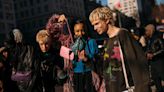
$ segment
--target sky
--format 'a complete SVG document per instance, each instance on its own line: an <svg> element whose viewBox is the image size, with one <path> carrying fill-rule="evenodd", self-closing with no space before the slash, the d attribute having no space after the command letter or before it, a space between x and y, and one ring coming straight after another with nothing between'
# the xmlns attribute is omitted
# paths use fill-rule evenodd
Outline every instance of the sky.
<svg viewBox="0 0 164 92"><path fill-rule="evenodd" d="M107 5L107 0L101 0L102 5Z"/></svg>
<svg viewBox="0 0 164 92"><path fill-rule="evenodd" d="M164 5L164 0L156 0L157 2L157 4L163 3Z"/></svg>
<svg viewBox="0 0 164 92"><path fill-rule="evenodd" d="M103 5L107 5L107 0L101 0L102 4Z"/></svg>
<svg viewBox="0 0 164 92"><path fill-rule="evenodd" d="M102 5L107 5L107 0L100 0L102 2ZM157 2L157 4L163 3L164 5L164 0L156 0ZM96 0L98 1L100 1L98 0Z"/></svg>
<svg viewBox="0 0 164 92"><path fill-rule="evenodd" d="M107 0L97 0L97 2L100 1L102 2L102 5L107 5Z"/></svg>

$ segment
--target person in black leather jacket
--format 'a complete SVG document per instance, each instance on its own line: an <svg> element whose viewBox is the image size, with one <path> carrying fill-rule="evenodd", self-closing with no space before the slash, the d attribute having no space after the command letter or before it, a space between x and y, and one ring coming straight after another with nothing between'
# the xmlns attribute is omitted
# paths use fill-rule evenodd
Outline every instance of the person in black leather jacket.
<svg viewBox="0 0 164 92"><path fill-rule="evenodd" d="M37 56L37 62L35 62L34 67L35 67L34 69L37 75L36 76L34 86L32 90L32 92L55 92L55 86L56 82L57 70L62 68L63 66L62 58L60 57L57 50L53 46L51 41L52 41L50 36L47 30L41 30L37 33L36 38L37 43L38 41L39 47L40 48Z"/></svg>
<svg viewBox="0 0 164 92"><path fill-rule="evenodd" d="M146 55L148 60L151 67L151 71L152 79L157 88L157 92L163 92L164 90L164 84L162 87L162 81L164 81L164 61L163 63L164 59L164 42L163 42L161 34L157 31L155 30L155 26L152 24L150 24L146 26L145 29L146 30L145 33L147 41L146 46Z"/></svg>
<svg viewBox="0 0 164 92"><path fill-rule="evenodd" d="M32 70L32 64L34 59L33 55L34 57L34 50L32 46L26 44L23 39L23 35L19 29L15 29L13 30L7 34L6 38L4 42L4 45L8 50L7 49L9 56L7 59L8 64L9 62L9 67L6 69L8 69L7 73L8 71L8 76L5 77L8 78L7 87L5 91L8 92L14 91L15 92L27 92L27 90L29 90L31 85L30 84L31 80L32 76L31 78ZM12 78L18 71L21 72L19 71L23 72L22 74L29 71L30 72L29 75L30 76L28 81L26 80L20 80L22 81L13 79ZM18 79L21 77L19 76L18 78L18 76L14 78Z"/></svg>

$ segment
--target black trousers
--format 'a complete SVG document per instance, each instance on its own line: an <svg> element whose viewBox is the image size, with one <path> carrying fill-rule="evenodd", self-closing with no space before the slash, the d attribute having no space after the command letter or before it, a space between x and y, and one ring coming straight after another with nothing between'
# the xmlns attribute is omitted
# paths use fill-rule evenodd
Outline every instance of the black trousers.
<svg viewBox="0 0 164 92"><path fill-rule="evenodd" d="M95 88L94 88L92 80L92 76L91 72L87 72L83 73L74 73L73 79L74 83L74 88L75 92L95 92Z"/></svg>
<svg viewBox="0 0 164 92"><path fill-rule="evenodd" d="M162 87L161 81L163 80L164 82L164 63L162 59L161 59L154 61L150 62L151 68L151 70L152 78L157 88L157 92L164 92L164 87Z"/></svg>

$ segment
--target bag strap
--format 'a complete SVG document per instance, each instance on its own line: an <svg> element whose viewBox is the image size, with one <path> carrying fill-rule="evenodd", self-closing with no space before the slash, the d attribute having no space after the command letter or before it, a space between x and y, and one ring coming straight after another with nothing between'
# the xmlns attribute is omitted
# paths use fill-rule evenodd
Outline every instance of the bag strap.
<svg viewBox="0 0 164 92"><path fill-rule="evenodd" d="M121 29L122 30L129 31L127 29L121 28L118 34L117 33L118 37L117 35L118 39L118 43L120 52L120 56L122 65L123 73L125 81L126 88L128 89L128 92L134 92L134 86L130 86L129 83L127 75L127 71L126 70L124 58L122 49L120 41L121 41L120 37L121 35L120 34Z"/></svg>
<svg viewBox="0 0 164 92"><path fill-rule="evenodd" d="M66 23L69 34L71 38L71 42L74 43L72 34L70 28L68 21L66 19Z"/></svg>
<svg viewBox="0 0 164 92"><path fill-rule="evenodd" d="M121 60L123 72L125 81L126 87L128 90L130 88L128 80L127 75L125 64L124 62L125 62L123 57L123 53L121 48L120 41L118 41L118 42L120 53Z"/></svg>

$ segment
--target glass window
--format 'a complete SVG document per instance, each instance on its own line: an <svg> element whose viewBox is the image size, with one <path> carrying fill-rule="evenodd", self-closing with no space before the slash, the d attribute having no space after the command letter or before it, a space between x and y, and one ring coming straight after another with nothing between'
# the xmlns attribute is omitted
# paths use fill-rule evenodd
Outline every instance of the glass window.
<svg viewBox="0 0 164 92"><path fill-rule="evenodd" d="M32 17L34 15L35 15L34 9L32 7L31 12Z"/></svg>
<svg viewBox="0 0 164 92"><path fill-rule="evenodd" d="M3 19L4 18L3 13L4 12L0 12L0 19Z"/></svg>
<svg viewBox="0 0 164 92"><path fill-rule="evenodd" d="M36 21L34 19L32 22L32 28L35 28L36 26Z"/></svg>
<svg viewBox="0 0 164 92"><path fill-rule="evenodd" d="M5 24L2 22L0 22L0 29L5 30Z"/></svg>
<svg viewBox="0 0 164 92"><path fill-rule="evenodd" d="M19 9L18 8L17 4L14 4L14 5L15 10Z"/></svg>
<svg viewBox="0 0 164 92"><path fill-rule="evenodd" d="M37 0L37 3L40 3L40 0Z"/></svg>
<svg viewBox="0 0 164 92"><path fill-rule="evenodd" d="M14 18L13 13L6 13L6 19L11 20L15 19Z"/></svg>
<svg viewBox="0 0 164 92"><path fill-rule="evenodd" d="M28 5L27 1L24 1L24 7L27 7Z"/></svg>
<svg viewBox="0 0 164 92"><path fill-rule="evenodd" d="M45 12L48 12L49 10L49 9L48 5L45 5L44 8Z"/></svg>
<svg viewBox="0 0 164 92"><path fill-rule="evenodd" d="M25 12L25 16L29 17L27 16L29 16L29 11L27 9Z"/></svg>
<svg viewBox="0 0 164 92"><path fill-rule="evenodd" d="M24 3L22 2L20 2L20 8L23 8L24 7Z"/></svg>
<svg viewBox="0 0 164 92"><path fill-rule="evenodd" d="M9 29L13 29L14 28L14 24L10 23L8 23L8 27Z"/></svg>
<svg viewBox="0 0 164 92"><path fill-rule="evenodd" d="M38 13L41 13L41 9L42 8L38 7L37 8Z"/></svg>
<svg viewBox="0 0 164 92"><path fill-rule="evenodd" d="M0 0L0 8L2 8L2 0Z"/></svg>
<svg viewBox="0 0 164 92"><path fill-rule="evenodd" d="M34 4L33 0L30 0L30 5L33 5Z"/></svg>
<svg viewBox="0 0 164 92"><path fill-rule="evenodd" d="M43 20L41 18L38 22L40 23L38 24L41 28L43 25Z"/></svg>
<svg viewBox="0 0 164 92"><path fill-rule="evenodd" d="M24 11L21 11L20 14L23 19L24 16Z"/></svg>

